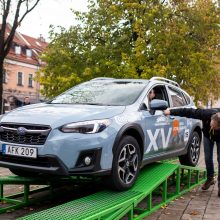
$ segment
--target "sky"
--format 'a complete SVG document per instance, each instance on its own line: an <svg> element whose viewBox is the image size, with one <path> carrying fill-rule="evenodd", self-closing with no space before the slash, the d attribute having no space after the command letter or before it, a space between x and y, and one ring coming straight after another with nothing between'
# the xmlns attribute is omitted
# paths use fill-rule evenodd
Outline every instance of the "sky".
<svg viewBox="0 0 220 220"><path fill-rule="evenodd" d="M71 25L76 24L71 8L77 10L82 11L86 11L87 9L87 0L41 0L37 6L25 17L22 23L18 29L18 31L29 36L37 38L41 35L42 35L47 41L49 36L48 31L49 33L49 27L51 24L55 26L62 26L66 28L70 27Z"/></svg>

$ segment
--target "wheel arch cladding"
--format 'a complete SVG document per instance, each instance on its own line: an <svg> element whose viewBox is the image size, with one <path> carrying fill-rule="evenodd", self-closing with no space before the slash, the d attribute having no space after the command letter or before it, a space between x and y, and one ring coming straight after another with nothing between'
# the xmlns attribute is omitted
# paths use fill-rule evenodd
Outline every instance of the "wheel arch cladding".
<svg viewBox="0 0 220 220"><path fill-rule="evenodd" d="M202 131L200 127L198 126L197 125L194 129L195 132L197 132L200 138L201 141L202 138Z"/></svg>
<svg viewBox="0 0 220 220"><path fill-rule="evenodd" d="M144 147L144 133L140 125L133 123L131 124L127 124L122 127L119 131L116 137L113 147L113 154L114 154L116 150L119 143L123 136L128 135L134 137L137 141L139 145L141 154L141 161L143 157Z"/></svg>

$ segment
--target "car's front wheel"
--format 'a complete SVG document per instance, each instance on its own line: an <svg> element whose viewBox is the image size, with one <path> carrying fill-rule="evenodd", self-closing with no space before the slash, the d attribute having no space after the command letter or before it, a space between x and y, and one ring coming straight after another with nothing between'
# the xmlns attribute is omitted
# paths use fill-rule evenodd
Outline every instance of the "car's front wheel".
<svg viewBox="0 0 220 220"><path fill-rule="evenodd" d="M114 154L113 162L112 166L111 183L113 188L120 191L129 189L134 183L137 178L139 172L141 159L140 147L137 141L134 137L130 136L124 136L121 140Z"/></svg>
<svg viewBox="0 0 220 220"><path fill-rule="evenodd" d="M188 146L187 153L187 154L179 156L179 160L182 165L195 166L197 165L199 159L200 153L200 147L201 139L198 133L199 132L194 131L192 135Z"/></svg>

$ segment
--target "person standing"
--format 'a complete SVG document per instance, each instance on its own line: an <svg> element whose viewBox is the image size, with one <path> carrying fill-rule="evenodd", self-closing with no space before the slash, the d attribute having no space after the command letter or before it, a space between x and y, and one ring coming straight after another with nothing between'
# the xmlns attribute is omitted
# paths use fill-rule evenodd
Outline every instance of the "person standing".
<svg viewBox="0 0 220 220"><path fill-rule="evenodd" d="M205 161L207 173L207 179L205 183L203 184L202 189L205 190L209 189L209 187L215 183L214 178L214 170L213 153L214 145L216 142L217 150L218 170L220 173L220 114L219 110L215 109L199 109L187 108L183 108L181 109L168 109L164 111L165 116L166 115L173 115L185 117L190 118L198 119L202 120L203 124L204 144L204 149ZM220 198L220 174L218 174L218 195Z"/></svg>

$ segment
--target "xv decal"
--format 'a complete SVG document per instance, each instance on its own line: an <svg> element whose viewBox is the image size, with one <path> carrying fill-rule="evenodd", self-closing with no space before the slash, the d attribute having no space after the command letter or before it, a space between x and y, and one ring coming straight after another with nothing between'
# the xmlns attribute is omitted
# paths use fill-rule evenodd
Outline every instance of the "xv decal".
<svg viewBox="0 0 220 220"><path fill-rule="evenodd" d="M160 134L162 141L162 148L165 149L169 146L168 145L172 131L172 128L169 128L168 134L165 137L165 132L163 128L159 128L155 131L154 135L153 135L151 130L147 130L147 133L150 140L150 143L145 153L149 153L153 147L154 151L158 151L157 139L159 134Z"/></svg>
<svg viewBox="0 0 220 220"><path fill-rule="evenodd" d="M184 142L188 142L189 136L190 132L189 134L189 129L186 129L184 133Z"/></svg>
<svg viewBox="0 0 220 220"><path fill-rule="evenodd" d="M177 136L177 135L179 131L179 121L175 119L174 118L172 125L173 129L172 130L172 134L173 136Z"/></svg>

